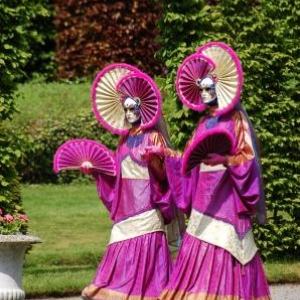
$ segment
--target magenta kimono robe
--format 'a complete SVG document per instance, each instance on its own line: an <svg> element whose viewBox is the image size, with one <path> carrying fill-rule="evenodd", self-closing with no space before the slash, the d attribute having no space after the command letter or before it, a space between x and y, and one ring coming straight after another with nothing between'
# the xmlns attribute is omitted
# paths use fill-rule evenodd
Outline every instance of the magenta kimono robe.
<svg viewBox="0 0 300 300"><path fill-rule="evenodd" d="M159 299L168 300L172 299L181 300L221 299L232 300L263 300L270 299L270 293L261 261L252 234L251 228L252 218L261 193L261 188L258 165L256 160L248 122L244 115L241 111L235 110L219 117L204 116L200 122L192 139L212 128L225 129L232 133L234 140L235 155L229 157L227 166L222 165L210 166L203 164L193 169L188 177L182 177L181 172L181 156L172 155L166 158L167 172L177 207L189 216L189 222L170 280Z"/></svg>
<svg viewBox="0 0 300 300"><path fill-rule="evenodd" d="M132 129L129 135L122 139L116 152L116 157L118 168L118 176L114 178L98 174L94 174L97 184L99 196L109 211L113 224L110 240L105 254L97 269L92 283L83 290L82 297L91 299L112 300L124 299L133 300L156 300L168 281L172 265L172 259L169 251L163 224L170 222L173 217L174 211L170 202L170 191L166 177L163 159L158 157L149 164L142 161L140 153L145 147L153 145L165 147L165 141L159 132L152 130L143 132L139 129Z"/></svg>

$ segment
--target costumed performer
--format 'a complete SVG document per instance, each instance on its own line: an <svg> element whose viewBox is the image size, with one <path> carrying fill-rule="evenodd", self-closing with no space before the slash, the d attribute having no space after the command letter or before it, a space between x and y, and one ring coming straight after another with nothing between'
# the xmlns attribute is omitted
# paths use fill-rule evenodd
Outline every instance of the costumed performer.
<svg viewBox="0 0 300 300"><path fill-rule="evenodd" d="M172 266L172 259L164 230L166 224L170 222L174 216L174 208L171 202L171 195L165 171L164 159L158 156L148 161L144 161L142 155L146 146L157 146L165 148L167 143L163 135L155 127L161 116L161 99L160 92L151 78L137 69L127 64L113 64L103 69L98 75L93 83L92 92L93 109L96 116L103 126L113 132L122 135L115 154L118 172L116 177L108 176L91 169L86 166L81 167L84 173L91 173L96 180L99 196L108 210L113 223L110 240L105 253L96 271L93 281L82 292L83 299L108 300L156 300L167 283Z"/></svg>
<svg viewBox="0 0 300 300"><path fill-rule="evenodd" d="M242 68L235 52L226 44L218 42L210 42L199 48L197 52L186 58L178 70L176 81L176 88L179 97L185 105L192 109L200 111L207 109L207 113L201 118L183 154L160 148L147 149L149 157L154 153L165 156L167 173L174 195L177 207L189 216L189 222L169 281L159 299L164 300L208 299L229 300L266 300L271 299L268 285L260 256L252 235L252 222L256 212L259 224L265 223L266 214L259 159L257 151L257 140L251 124L239 102L243 77ZM225 146L225 139L230 146ZM221 136L226 138L220 140Z"/></svg>

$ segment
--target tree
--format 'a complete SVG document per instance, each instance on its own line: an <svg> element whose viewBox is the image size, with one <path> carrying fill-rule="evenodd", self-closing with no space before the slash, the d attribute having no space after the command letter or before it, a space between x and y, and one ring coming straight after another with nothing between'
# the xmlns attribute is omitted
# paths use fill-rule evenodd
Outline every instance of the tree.
<svg viewBox="0 0 300 300"><path fill-rule="evenodd" d="M0 175L0 206L2 214L9 214L14 215L23 211L19 183L15 166L17 160L20 155L20 151L15 147L14 139L17 138L7 131L7 127L3 126L3 121L11 119L15 110L15 104L14 100L16 96L17 84L23 75L22 68L26 64L30 57L28 41L27 40L28 34L26 30L31 19L33 13L30 9L30 1L6 0L2 0L0 6L0 22L1 26L0 47L0 75L1 79L0 86ZM21 231L25 232L27 228L21 228Z"/></svg>

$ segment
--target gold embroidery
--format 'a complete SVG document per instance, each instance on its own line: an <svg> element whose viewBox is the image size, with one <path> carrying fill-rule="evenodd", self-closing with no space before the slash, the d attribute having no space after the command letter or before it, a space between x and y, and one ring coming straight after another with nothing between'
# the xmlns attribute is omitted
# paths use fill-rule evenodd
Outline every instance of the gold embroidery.
<svg viewBox="0 0 300 300"><path fill-rule="evenodd" d="M91 284L84 289L82 293L82 298L87 300L89 299L96 300L100 300L104 299L109 300L157 300L157 297L144 297L140 295L128 295L124 293L118 292L111 290L103 288L100 288L92 284Z"/></svg>
<svg viewBox="0 0 300 300"><path fill-rule="evenodd" d="M158 298L161 300L244 300L244 298L240 298L239 296L231 295L219 295L204 293L205 292L197 293L189 293L182 291L173 291L167 290ZM251 300L271 300L271 297L268 295L261 297L252 297Z"/></svg>

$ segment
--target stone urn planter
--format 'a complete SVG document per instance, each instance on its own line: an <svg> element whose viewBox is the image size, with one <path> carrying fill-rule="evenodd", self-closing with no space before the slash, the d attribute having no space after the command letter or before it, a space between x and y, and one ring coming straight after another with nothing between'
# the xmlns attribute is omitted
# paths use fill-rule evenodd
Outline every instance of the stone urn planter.
<svg viewBox="0 0 300 300"><path fill-rule="evenodd" d="M40 238L30 235L15 234L17 235L0 235L0 300L21 300L25 299L25 292L22 288L23 262L26 249L30 244L39 243L41 242Z"/></svg>

